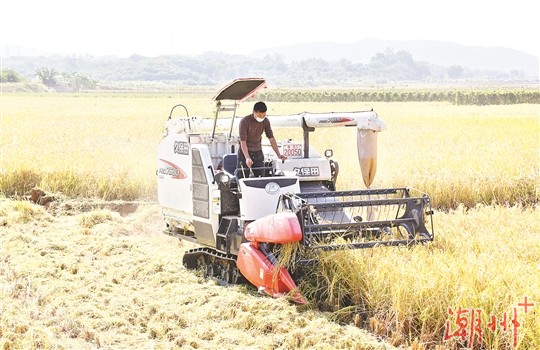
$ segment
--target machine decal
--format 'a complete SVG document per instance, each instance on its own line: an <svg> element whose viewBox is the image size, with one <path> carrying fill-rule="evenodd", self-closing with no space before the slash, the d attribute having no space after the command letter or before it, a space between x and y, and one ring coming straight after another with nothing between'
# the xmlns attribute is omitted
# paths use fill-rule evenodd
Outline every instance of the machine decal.
<svg viewBox="0 0 540 350"><path fill-rule="evenodd" d="M184 179L188 176L187 175L182 169L173 163L162 159L160 159L160 160L168 165L169 166L161 167L158 170L158 174L162 176L162 175L166 175L171 177L173 179Z"/></svg>
<svg viewBox="0 0 540 350"><path fill-rule="evenodd" d="M278 184L275 182L269 182L265 187L265 191L269 194L275 194L279 192L280 188L279 184Z"/></svg>
<svg viewBox="0 0 540 350"><path fill-rule="evenodd" d="M302 144L291 144L287 143L282 145L282 154L288 157L302 156L302 152L303 148L302 149Z"/></svg>
<svg viewBox="0 0 540 350"><path fill-rule="evenodd" d="M174 153L177 154L185 155L189 155L189 147L187 142L177 141L175 141L174 144Z"/></svg>
<svg viewBox="0 0 540 350"><path fill-rule="evenodd" d="M296 167L292 170L295 171L297 175L302 177L315 176L319 176L320 172L319 167Z"/></svg>
<svg viewBox="0 0 540 350"><path fill-rule="evenodd" d="M334 123L342 123L354 121L354 119L353 118L345 117L329 117L328 119L320 120L318 122L319 124Z"/></svg>

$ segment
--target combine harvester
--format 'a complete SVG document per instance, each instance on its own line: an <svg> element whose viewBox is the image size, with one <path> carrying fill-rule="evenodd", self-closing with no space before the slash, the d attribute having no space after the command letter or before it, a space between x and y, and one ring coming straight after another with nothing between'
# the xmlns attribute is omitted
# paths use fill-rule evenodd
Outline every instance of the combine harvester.
<svg viewBox="0 0 540 350"><path fill-rule="evenodd" d="M186 251L183 259L185 267L204 270L205 275L232 284L247 280L261 291L274 297L287 296L300 303L304 301L291 275L279 260L280 246L296 242L299 254L295 254L293 264L299 265L316 262L318 255L326 251L415 244L433 240L433 226L430 199L427 195L408 188L369 189L376 172L377 134L387 128L374 111L317 113L305 113L268 117L273 128L290 127L303 129L303 140L278 142L281 153L289 158L284 161L277 159L270 145L263 146L266 158L262 177L254 177L252 173L237 169L237 155L239 144L237 106L267 85L264 79L249 78L235 80L220 90L214 98L217 108L213 118L190 117L185 105L174 105L164 127L163 138L158 147L158 198L166 223L165 233L197 244L201 247ZM310 134L320 127L357 127L358 157L364 183L368 189L360 190L338 191L336 185L339 170L337 162L331 159L333 152L329 149L322 154L310 146ZM178 106L186 116L172 117ZM221 116L225 111L233 115L228 117Z"/></svg>

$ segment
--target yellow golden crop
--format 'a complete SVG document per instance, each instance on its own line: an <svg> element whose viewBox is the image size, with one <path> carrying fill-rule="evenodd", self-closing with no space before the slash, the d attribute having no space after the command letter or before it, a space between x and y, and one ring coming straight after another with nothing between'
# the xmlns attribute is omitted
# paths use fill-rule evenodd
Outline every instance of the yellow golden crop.
<svg viewBox="0 0 540 350"><path fill-rule="evenodd" d="M379 135L378 168L372 187L411 186L429 194L435 207L435 241L431 244L409 248L385 248L325 254L313 278L299 287L309 296L320 298L338 320L355 320L398 345L436 344L442 342L448 321L455 329L456 323L448 309L482 310L484 349L512 349L512 332L498 330L494 333L486 329L491 315L502 317L526 297L535 302L534 312L522 316L518 349L540 349L540 269L540 237L538 205L540 178L540 106L531 104L492 106L456 106L445 103L268 103L270 114L309 112L352 111L374 108L389 128ZM70 197L95 197L108 200L156 200L156 155L163 125L173 105L183 102L192 116L212 117L214 107L208 96L126 95L3 94L1 103L0 190L5 196L24 195L34 186ZM340 166L338 189L364 188L357 159L355 128L317 129L309 138L319 151L331 148ZM112 220L107 213L94 213L78 222L84 237L89 237L95 223ZM28 208L23 207L0 215L0 224L9 225L15 214L25 216ZM276 139L301 138L301 130L275 129ZM443 345L453 349L466 346L454 337ZM167 333L166 325L155 322L154 337ZM241 105L238 116L250 113L250 102ZM80 267L70 263L64 267L76 275ZM19 241L13 237L9 249L24 249L13 245ZM71 329L77 326L66 324L61 327ZM99 251L97 243L87 243ZM50 329L43 325L43 333Z"/></svg>

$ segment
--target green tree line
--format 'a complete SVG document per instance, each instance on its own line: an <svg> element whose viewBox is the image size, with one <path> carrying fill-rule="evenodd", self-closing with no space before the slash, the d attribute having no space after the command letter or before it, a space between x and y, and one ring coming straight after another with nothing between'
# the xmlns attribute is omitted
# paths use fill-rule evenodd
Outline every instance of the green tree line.
<svg viewBox="0 0 540 350"><path fill-rule="evenodd" d="M354 63L346 59L338 61L328 61L321 59L310 59L288 62L281 56L276 54L268 55L264 58L218 53L208 53L196 56L167 55L155 57L149 57L134 55L124 58L110 56L96 57L88 55L80 56L7 57L2 60L5 68L16 72L26 79L32 79L35 75L36 67L47 67L59 72L76 72L102 83L123 81L146 82L173 81L186 86L220 86L224 83L239 77L263 77L272 82L272 86L307 87L334 86L360 86L384 84L398 82L414 82L433 83L453 81L478 81L491 82L496 81L531 82L531 78L526 78L523 72L517 71L506 72L473 70L460 66L443 67L415 60L411 53L404 51L394 51L389 49L373 56L368 64Z"/></svg>
<svg viewBox="0 0 540 350"><path fill-rule="evenodd" d="M488 89L442 89L438 90L428 89L401 89L397 90L373 89L365 90L361 89L319 90L291 90L283 89L259 92L258 96L264 100L274 102L448 102L458 105L489 105L520 104L525 103L540 104L540 90L536 89L531 89L524 88L520 89L502 89L498 90Z"/></svg>
<svg viewBox="0 0 540 350"><path fill-rule="evenodd" d="M40 67L35 69L34 74L38 81L49 88L54 88L60 85L70 88L69 91L81 91L83 90L96 89L97 81L84 74L78 72L66 73L59 73L54 68L48 67ZM0 70L0 83L19 83L24 82L27 80L17 72L11 69Z"/></svg>

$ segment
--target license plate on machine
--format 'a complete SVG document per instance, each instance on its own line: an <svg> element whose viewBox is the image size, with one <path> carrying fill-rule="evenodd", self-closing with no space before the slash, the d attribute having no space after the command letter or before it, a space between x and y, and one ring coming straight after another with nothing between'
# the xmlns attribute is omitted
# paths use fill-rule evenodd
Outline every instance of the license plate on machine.
<svg viewBox="0 0 540 350"><path fill-rule="evenodd" d="M282 145L282 154L288 157L302 157L303 151L303 149L302 144L291 143L287 143Z"/></svg>

